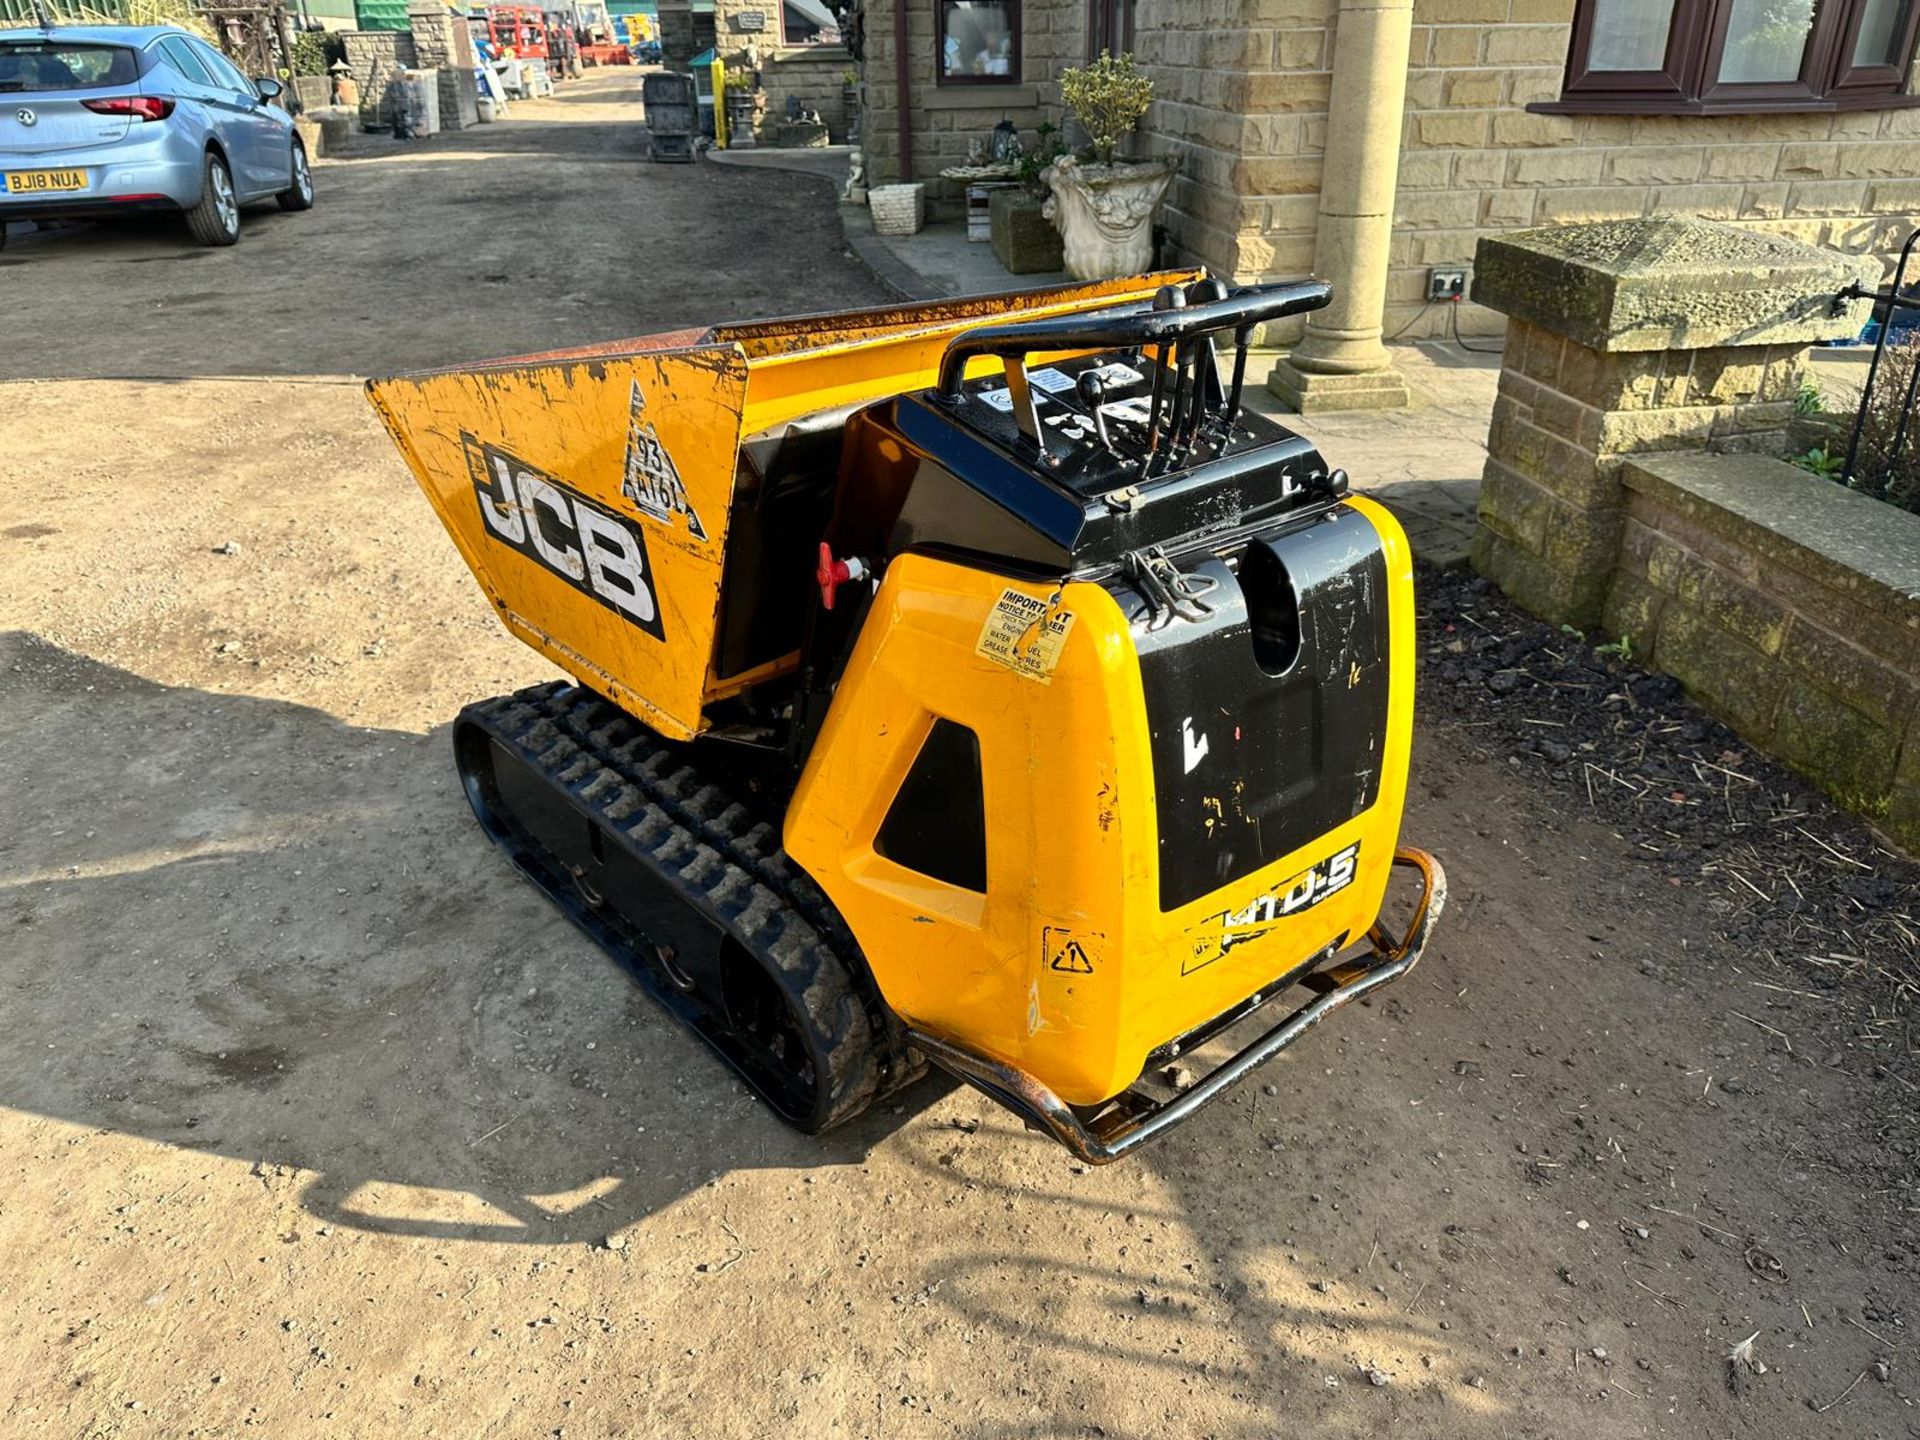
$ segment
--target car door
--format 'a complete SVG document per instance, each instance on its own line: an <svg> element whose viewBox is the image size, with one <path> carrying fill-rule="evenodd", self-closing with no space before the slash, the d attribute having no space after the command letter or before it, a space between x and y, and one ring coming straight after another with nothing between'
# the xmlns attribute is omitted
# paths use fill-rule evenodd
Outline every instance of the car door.
<svg viewBox="0 0 1920 1440"><path fill-rule="evenodd" d="M189 41L197 57L212 74L231 113L237 153L235 182L243 198L255 198L284 189L291 183L289 122L281 111L262 100L254 86L224 55L197 39Z"/></svg>

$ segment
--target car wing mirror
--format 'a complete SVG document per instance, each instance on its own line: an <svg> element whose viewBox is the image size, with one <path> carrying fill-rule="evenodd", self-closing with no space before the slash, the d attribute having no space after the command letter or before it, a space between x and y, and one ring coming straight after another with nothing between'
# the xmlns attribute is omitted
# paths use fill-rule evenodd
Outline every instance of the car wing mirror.
<svg viewBox="0 0 1920 1440"><path fill-rule="evenodd" d="M257 94L264 101L272 101L280 97L284 92L284 87L278 80L270 78L257 78L254 83Z"/></svg>

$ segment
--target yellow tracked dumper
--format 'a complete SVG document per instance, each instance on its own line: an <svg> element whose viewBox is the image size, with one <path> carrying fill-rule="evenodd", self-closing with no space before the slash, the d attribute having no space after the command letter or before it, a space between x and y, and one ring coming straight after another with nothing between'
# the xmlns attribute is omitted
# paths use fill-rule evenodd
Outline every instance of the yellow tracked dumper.
<svg viewBox="0 0 1920 1440"><path fill-rule="evenodd" d="M1327 303L1317 281L1235 291L1196 270L1013 295L700 330L372 382L371 399L504 625L574 678L471 705L454 727L457 769L481 826L527 876L794 1127L825 1131L938 1063L1095 1163L1113 1160L1181 1121L1341 1006L1416 965L1445 897L1440 866L1398 842L1412 733L1414 621L1410 554L1399 526L1302 438L1242 407L1248 345L1257 327ZM1412 920L1396 934L1380 918L1394 868L1408 875ZM1296 1000L1271 1027L1253 1015L1291 992ZM1227 1057L1192 1075L1200 1046Z"/></svg>

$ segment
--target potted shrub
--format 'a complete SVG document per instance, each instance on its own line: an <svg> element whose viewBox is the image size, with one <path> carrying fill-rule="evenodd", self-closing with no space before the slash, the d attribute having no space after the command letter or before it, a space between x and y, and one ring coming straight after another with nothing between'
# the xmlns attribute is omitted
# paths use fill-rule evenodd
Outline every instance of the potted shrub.
<svg viewBox="0 0 1920 1440"><path fill-rule="evenodd" d="M1086 67L1064 69L1059 80L1062 101L1088 136L1090 145L1086 156L1062 155L1044 172L1050 193L1047 212L1063 236L1066 270L1077 278L1088 280L1144 272L1152 262L1152 217L1172 179L1175 167L1165 158L1138 162L1115 157L1116 146L1133 132L1154 99L1153 81L1137 69L1130 53L1116 58L1104 50L1099 59Z"/></svg>

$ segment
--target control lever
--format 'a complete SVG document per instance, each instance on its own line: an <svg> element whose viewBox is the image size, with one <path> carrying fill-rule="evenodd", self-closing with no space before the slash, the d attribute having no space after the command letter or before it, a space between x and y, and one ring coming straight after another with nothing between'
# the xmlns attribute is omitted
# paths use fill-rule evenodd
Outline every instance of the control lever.
<svg viewBox="0 0 1920 1440"><path fill-rule="evenodd" d="M1219 396L1217 357L1211 333L1202 333L1189 341L1196 366L1195 382L1187 412L1182 418L1180 432L1188 449L1200 436L1204 419ZM1193 284L1188 291L1190 304L1198 306L1216 303L1228 299L1227 286L1217 278L1209 277Z"/></svg>
<svg viewBox="0 0 1920 1440"><path fill-rule="evenodd" d="M1102 409L1105 400L1106 384L1097 372L1089 370L1080 375L1076 385L1077 393L1090 412L1100 446L1110 453L1117 453L1109 433L1106 415Z"/></svg>
<svg viewBox="0 0 1920 1440"><path fill-rule="evenodd" d="M1167 369L1168 345L1163 343L1156 347L1154 375L1151 393L1147 446L1147 452L1150 457L1158 448ZM1152 307L1154 311L1183 310L1187 303L1185 292L1175 285L1165 285L1155 294Z"/></svg>
<svg viewBox="0 0 1920 1440"><path fill-rule="evenodd" d="M1203 431L1203 422L1219 392L1216 355L1209 332L1182 337L1176 349L1174 398L1168 429L1168 445L1162 457L1162 472L1185 462ZM1215 304L1228 298L1226 286L1216 279L1209 278L1194 283L1186 292L1188 304L1195 307Z"/></svg>
<svg viewBox="0 0 1920 1440"><path fill-rule="evenodd" d="M1241 412L1243 388L1253 326L1245 325L1235 331L1236 352L1230 393L1225 405L1221 429L1224 444Z"/></svg>

